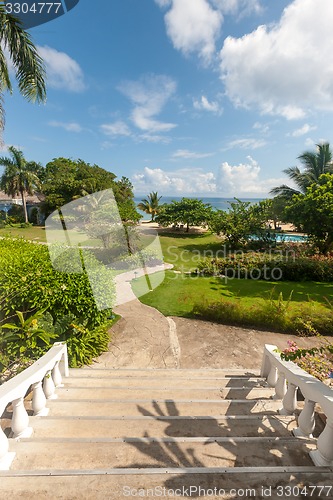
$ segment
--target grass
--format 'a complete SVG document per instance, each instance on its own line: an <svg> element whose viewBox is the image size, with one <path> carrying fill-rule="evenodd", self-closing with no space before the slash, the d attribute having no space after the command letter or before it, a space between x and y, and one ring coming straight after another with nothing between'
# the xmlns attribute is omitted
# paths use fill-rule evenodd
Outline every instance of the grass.
<svg viewBox="0 0 333 500"><path fill-rule="evenodd" d="M222 278L201 277L195 278L167 271L164 282L153 291L141 296L143 289L144 279L141 278L132 282L133 290L142 303L156 308L166 316L195 317L201 317L231 324L266 327L280 331L292 331L303 320L318 319L320 333L328 333L327 328L331 329L332 311L328 303L333 301L333 283L303 282L272 282L248 280L226 280ZM329 315L329 327L321 326L321 318L324 323Z"/></svg>
<svg viewBox="0 0 333 500"><path fill-rule="evenodd" d="M165 261L173 264L175 270L189 271L196 268L199 260L206 255L215 255L223 250L221 239L215 235L208 233L160 233L159 236L162 250Z"/></svg>
<svg viewBox="0 0 333 500"><path fill-rule="evenodd" d="M134 292L140 299L145 304L155 307L165 315L182 316L190 315L194 305L202 300L215 302L221 299L231 299L244 304L250 307L260 300L266 300L272 297L277 300L281 292L286 301L292 293L291 308L297 308L297 303L306 302L320 308L327 308L327 300L333 301L333 283L301 282L272 282L237 279L230 279L206 277L187 277L167 270L165 279L160 286L148 294L140 296L145 282L144 278L137 279L132 284Z"/></svg>
<svg viewBox="0 0 333 500"><path fill-rule="evenodd" d="M22 228L18 225L13 227L7 226L3 228L0 228L0 237L11 237L15 238L22 237L27 240L36 241L46 242L46 232L44 227L40 226L34 226Z"/></svg>

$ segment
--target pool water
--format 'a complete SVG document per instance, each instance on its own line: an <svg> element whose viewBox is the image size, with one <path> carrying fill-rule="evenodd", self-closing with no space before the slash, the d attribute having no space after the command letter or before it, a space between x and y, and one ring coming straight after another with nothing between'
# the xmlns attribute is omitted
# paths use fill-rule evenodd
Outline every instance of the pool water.
<svg viewBox="0 0 333 500"><path fill-rule="evenodd" d="M274 236L276 236L276 242L295 242L302 243L307 241L307 236L294 234L283 233L279 233L275 235L272 232L272 240L274 240ZM251 239L255 240L259 238L255 235L251 236Z"/></svg>

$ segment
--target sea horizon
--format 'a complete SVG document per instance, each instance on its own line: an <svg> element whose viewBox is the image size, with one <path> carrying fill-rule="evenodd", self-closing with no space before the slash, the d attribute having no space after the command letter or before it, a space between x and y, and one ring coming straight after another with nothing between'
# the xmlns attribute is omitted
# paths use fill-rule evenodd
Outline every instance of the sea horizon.
<svg viewBox="0 0 333 500"><path fill-rule="evenodd" d="M203 202L211 205L214 209L219 210L228 210L230 206L230 202L234 202L236 197L219 197L197 196L186 196L186 198L203 200ZM162 195L160 202L161 206L165 203L170 203L174 200L175 201L179 201L185 196L166 196ZM239 200L245 202L256 203L267 198L246 198L240 197ZM140 196L136 195L134 197L134 201L136 205L142 201L147 195ZM144 217L149 217L147 214L139 210L137 211Z"/></svg>

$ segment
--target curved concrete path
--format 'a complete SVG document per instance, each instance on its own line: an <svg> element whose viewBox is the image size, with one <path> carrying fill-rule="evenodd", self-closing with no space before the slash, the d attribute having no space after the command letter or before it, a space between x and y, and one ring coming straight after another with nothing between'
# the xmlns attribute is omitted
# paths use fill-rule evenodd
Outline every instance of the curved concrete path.
<svg viewBox="0 0 333 500"><path fill-rule="evenodd" d="M153 308L142 304L133 293L130 282L135 278L143 275L143 270L139 269L116 276L116 306L113 311L122 317L112 329L112 340L109 347L109 351L101 355L92 367L115 368L179 368L180 349L177 337L175 323ZM159 266L147 268L147 274L152 274L173 267L167 264Z"/></svg>

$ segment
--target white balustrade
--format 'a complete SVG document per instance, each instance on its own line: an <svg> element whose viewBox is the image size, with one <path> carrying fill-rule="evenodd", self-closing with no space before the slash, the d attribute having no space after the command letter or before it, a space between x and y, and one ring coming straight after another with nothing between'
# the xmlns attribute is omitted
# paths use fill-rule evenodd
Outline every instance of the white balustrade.
<svg viewBox="0 0 333 500"><path fill-rule="evenodd" d="M43 416L47 415L48 412L46 406L46 399L42 386L42 381L40 381L32 385L33 389L32 407L34 416Z"/></svg>
<svg viewBox="0 0 333 500"><path fill-rule="evenodd" d="M283 415L292 415L297 408L297 389L299 388L305 399L303 409L298 418L298 428L293 431L295 436L312 437L312 433L315 427L315 404L318 403L325 414L327 419L325 428L317 440L317 449L310 452L310 457L316 466L333 466L333 390L294 363L282 360L276 346L270 345L265 345L262 367L261 372L261 376L266 378L268 383L271 387L275 387L275 394L274 399L282 399L283 405L279 413Z"/></svg>
<svg viewBox="0 0 333 500"><path fill-rule="evenodd" d="M24 404L24 399L31 386L33 391L32 404L32 409L35 416L47 415L46 401L56 397L54 388L62 386L62 375L66 377L69 375L67 351L67 347L65 343L56 343L48 352L28 368L0 386L0 419L9 404L12 404L11 434L13 438L17 439L30 436L33 430L29 425L29 417ZM8 470L15 454L10 452L10 443L5 433L0 426L0 470Z"/></svg>

